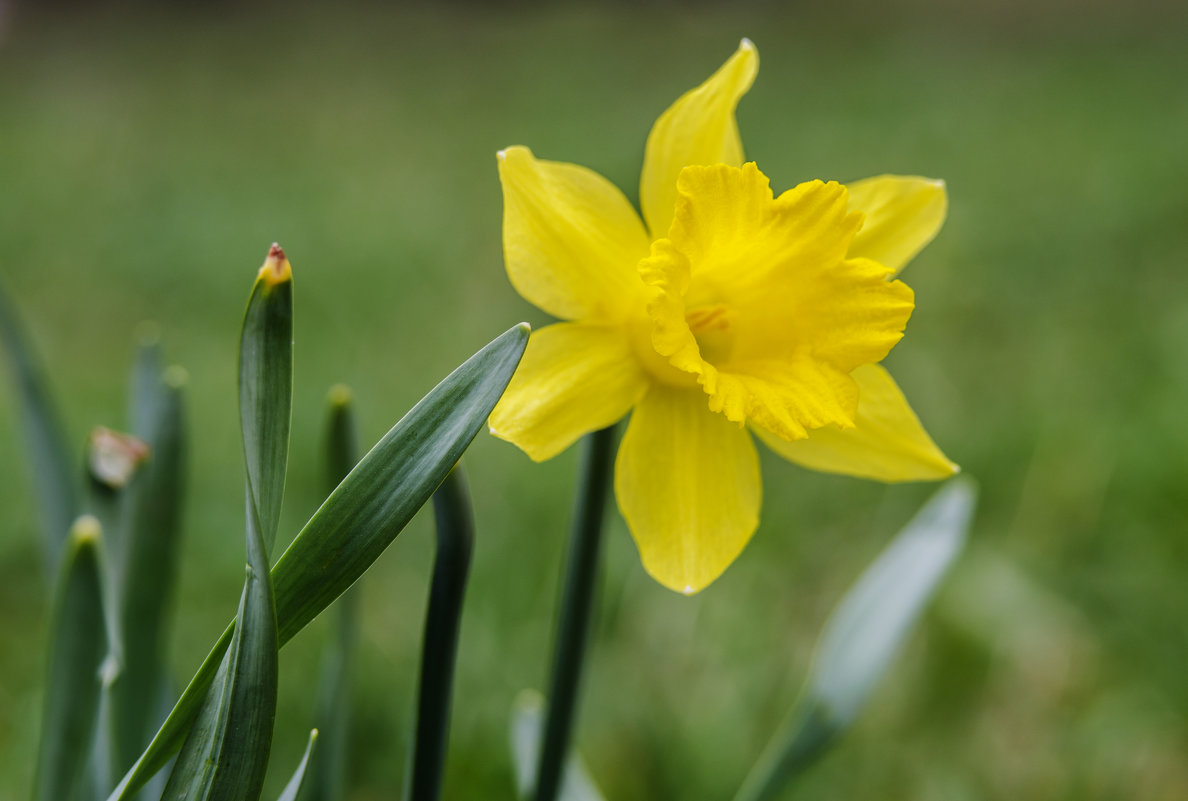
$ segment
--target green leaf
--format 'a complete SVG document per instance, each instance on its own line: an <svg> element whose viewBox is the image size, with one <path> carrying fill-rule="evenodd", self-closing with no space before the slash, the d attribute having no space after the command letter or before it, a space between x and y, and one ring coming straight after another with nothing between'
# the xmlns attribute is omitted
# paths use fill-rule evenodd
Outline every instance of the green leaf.
<svg viewBox="0 0 1188 801"><path fill-rule="evenodd" d="M0 340L8 351L18 408L22 417L21 428L27 438L28 454L32 470L34 492L40 513L43 551L48 574L54 577L61 549L79 509L78 495L75 480L76 462L70 457L60 417L47 382L32 350L27 342L15 309L0 287Z"/></svg>
<svg viewBox="0 0 1188 801"><path fill-rule="evenodd" d="M283 498L291 416L292 372L292 282L289 264L278 244L273 245L253 287L243 322L239 366L240 414L245 444L245 455L250 497L256 508L266 549L271 550L274 542Z"/></svg>
<svg viewBox="0 0 1188 801"><path fill-rule="evenodd" d="M289 640L366 571L436 489L480 429L509 382L527 343L529 327L520 323L490 343L433 389L373 447L313 516L272 569L281 645ZM223 651L231 641L233 626L225 630L141 758L109 797L109 801L126 799L160 768L177 748L198 711L203 696L218 669Z"/></svg>
<svg viewBox="0 0 1188 801"><path fill-rule="evenodd" d="M356 416L353 407L353 397L349 387L341 384L332 387L328 395L324 451L327 493L333 492L359 461L359 448Z"/></svg>
<svg viewBox="0 0 1188 801"><path fill-rule="evenodd" d="M62 556L51 625L44 707L34 794L35 801L71 801L77 797L88 775L86 770L96 727L105 656L108 652L108 635L104 613L102 535L98 520L84 515L72 527Z"/></svg>
<svg viewBox="0 0 1188 801"><path fill-rule="evenodd" d="M541 747L541 738L543 726L544 698L536 691L526 690L519 694L514 704L510 732L510 738L518 795L525 801L533 797L537 769ZM593 782L580 756L572 750L566 759L558 795L558 801L602 801L603 797Z"/></svg>
<svg viewBox="0 0 1188 801"><path fill-rule="evenodd" d="M133 382L134 431L147 442L152 456L128 486L125 509L127 517L124 543L115 556L118 581L119 630L122 635L123 670L109 689L108 713L112 747L110 756L112 776L119 776L132 766L151 736L160 693L167 688L163 631L176 577L187 446L185 427L184 389L187 379L184 369L172 367L161 376L158 347L142 347ZM155 382L147 374L156 369Z"/></svg>
<svg viewBox="0 0 1188 801"><path fill-rule="evenodd" d="M448 743L449 721L458 638L466 586L473 548L474 528L473 514L462 468L460 464L451 471L433 496L437 534L437 548L424 629L415 732L411 746L406 797L410 801L437 801L440 795Z"/></svg>
<svg viewBox="0 0 1188 801"><path fill-rule="evenodd" d="M219 676L208 691L165 788L164 798L182 797L196 801L256 801L263 786L271 746L277 698L279 643L272 581L268 562L265 527L275 532L286 467L291 395L291 274L279 248L274 244L253 288L242 329L239 386L242 434L246 467L246 577L231 644L219 668Z"/></svg>
<svg viewBox="0 0 1188 801"><path fill-rule="evenodd" d="M977 496L972 481L959 477L941 488L866 570L835 609L823 630L806 693L820 702L837 728L849 727L887 669L943 577L963 547Z"/></svg>
<svg viewBox="0 0 1188 801"><path fill-rule="evenodd" d="M340 801L346 795L346 775L350 741L353 656L358 627L359 582L333 603L336 608L333 636L325 648L319 682L316 718L320 743L308 771L301 794L302 801ZM350 389L338 384L329 393L324 447L326 487L328 495L337 487L358 461L358 436Z"/></svg>
<svg viewBox="0 0 1188 801"><path fill-rule="evenodd" d="M769 801L813 763L850 726L894 658L940 582L963 547L975 505L976 493L972 482L960 477L944 484L866 570L834 610L822 632L814 664L800 700L735 795L735 801Z"/></svg>
<svg viewBox="0 0 1188 801"><path fill-rule="evenodd" d="M163 351L160 341L160 332L156 325L151 323L142 323L137 332L139 343L130 376L128 399L128 416L131 433L145 441L151 440L153 427L159 413L156 406L161 397L161 380L165 369Z"/></svg>
<svg viewBox="0 0 1188 801"><path fill-rule="evenodd" d="M279 797L277 801L295 801L304 784L306 773L318 736L318 729L311 730L307 746L302 759L296 770Z"/></svg>

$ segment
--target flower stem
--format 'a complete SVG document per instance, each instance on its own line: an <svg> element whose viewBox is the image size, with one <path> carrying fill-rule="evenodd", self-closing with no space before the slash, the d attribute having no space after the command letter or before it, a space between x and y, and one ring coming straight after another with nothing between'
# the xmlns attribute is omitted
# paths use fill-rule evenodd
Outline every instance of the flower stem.
<svg viewBox="0 0 1188 801"><path fill-rule="evenodd" d="M454 668L462 609L473 547L474 525L469 496L461 465L456 465L433 495L437 532L437 549L425 622L416 728L411 747L406 799L410 801L436 801L440 796L447 746Z"/></svg>
<svg viewBox="0 0 1188 801"><path fill-rule="evenodd" d="M805 699L796 705L781 728L774 736L736 794L733 801L772 801L796 777L805 771L833 742L838 731L829 719L825 710L819 703Z"/></svg>
<svg viewBox="0 0 1188 801"><path fill-rule="evenodd" d="M535 801L555 801L560 787L573 729L582 669L589 637L604 512L610 483L614 434L614 426L594 432L586 437L583 453L553 655L551 681L544 735L535 786Z"/></svg>

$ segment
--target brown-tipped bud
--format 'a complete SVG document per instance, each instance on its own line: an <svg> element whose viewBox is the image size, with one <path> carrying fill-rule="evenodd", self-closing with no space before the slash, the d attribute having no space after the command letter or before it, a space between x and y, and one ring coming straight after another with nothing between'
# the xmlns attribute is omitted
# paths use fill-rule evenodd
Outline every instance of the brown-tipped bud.
<svg viewBox="0 0 1188 801"><path fill-rule="evenodd" d="M133 436L102 427L96 427L91 432L88 450L88 467L93 480L113 490L125 487L140 466L149 458L150 449L146 443Z"/></svg>
<svg viewBox="0 0 1188 801"><path fill-rule="evenodd" d="M292 277L291 265L279 244L274 242L271 246L265 261L258 274L258 278L265 281L271 286L290 281Z"/></svg>

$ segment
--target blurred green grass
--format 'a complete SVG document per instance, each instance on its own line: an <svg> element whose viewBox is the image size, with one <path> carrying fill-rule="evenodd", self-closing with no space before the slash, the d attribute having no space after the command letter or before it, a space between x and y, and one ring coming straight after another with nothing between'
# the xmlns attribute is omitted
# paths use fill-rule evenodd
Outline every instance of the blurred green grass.
<svg viewBox="0 0 1188 801"><path fill-rule="evenodd" d="M634 196L645 134L658 112L720 65L744 34L760 46L761 75L738 111L745 147L780 190L808 177L851 179L888 171L946 178L952 201L947 228L907 271L918 308L889 364L936 440L982 484L982 505L971 551L858 728L790 797L959 799L1188 798L1186 536L1188 341L1188 90L1188 14L1169 6L973 6L959 13L919 1L893 9L595 5L410 8L285 6L85 11L64 6L10 8L0 43L0 278L20 305L79 444L90 424L121 425L134 328L144 318L161 323L169 358L190 370L194 457L173 648L178 682L186 679L235 607L241 572L242 491L234 399L234 356L243 301L270 241L280 240L294 263L297 319L292 469L281 536L295 531L320 500L317 458L324 393L334 381L353 385L369 443L456 363L517 320L546 321L512 291L502 272L494 151L511 144L598 169ZM737 565L700 597L678 598L645 577L621 520L609 532L601 618L578 739L609 799L727 798L794 697L823 618L849 582L929 492L807 473L764 455L764 523ZM509 445L481 436L467 456L480 532L462 636L447 798L512 796L504 729L514 693L543 683L575 455L538 467ZM400 781L432 541L422 515L365 579L353 798L392 797ZM0 797L23 797L29 785L43 661L45 592L11 392L0 394ZM274 786L300 758L324 629L317 625L284 651Z"/></svg>

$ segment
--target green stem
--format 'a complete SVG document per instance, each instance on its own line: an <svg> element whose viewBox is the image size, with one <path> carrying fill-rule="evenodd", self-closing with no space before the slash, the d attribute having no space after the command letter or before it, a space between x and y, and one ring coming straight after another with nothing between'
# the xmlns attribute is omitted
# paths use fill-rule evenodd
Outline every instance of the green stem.
<svg viewBox="0 0 1188 801"><path fill-rule="evenodd" d="M573 729L582 669L589 637L605 505L609 490L613 454L614 426L590 434L585 441L555 644L546 722L535 786L535 801L555 801L560 787Z"/></svg>
<svg viewBox="0 0 1188 801"><path fill-rule="evenodd" d="M433 497L437 534L437 549L425 623L416 729L411 748L409 777L405 798L409 801L436 801L440 796L447 747L452 688L458 637L467 579L473 548L474 522L464 476L459 464L448 475Z"/></svg>
<svg viewBox="0 0 1188 801"><path fill-rule="evenodd" d="M814 701L802 700L792 711L783 725L773 738L744 781L733 801L772 801L795 778L802 774L835 740L838 730L830 721L824 708Z"/></svg>

